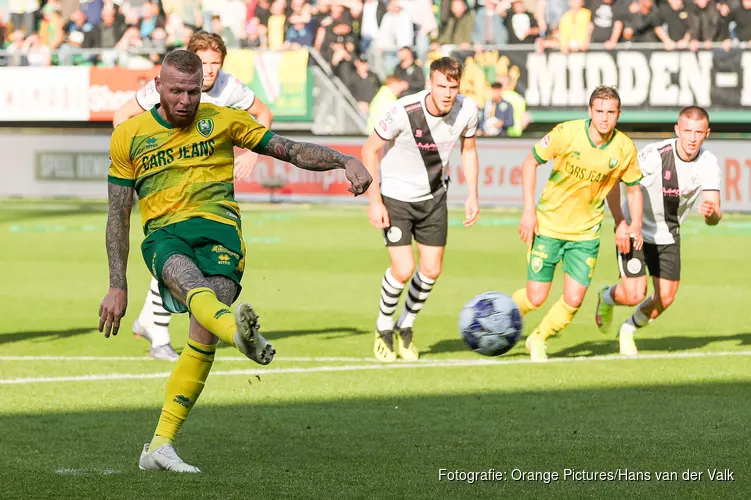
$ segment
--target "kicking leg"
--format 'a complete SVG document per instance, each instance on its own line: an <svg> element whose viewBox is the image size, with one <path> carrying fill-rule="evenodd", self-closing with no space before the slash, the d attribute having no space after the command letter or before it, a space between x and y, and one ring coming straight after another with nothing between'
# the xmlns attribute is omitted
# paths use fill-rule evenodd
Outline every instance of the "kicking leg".
<svg viewBox="0 0 751 500"><path fill-rule="evenodd" d="M404 289L406 283L412 275L415 265L412 244L407 245L389 246L390 267L387 269L383 278L379 303L379 315L377 320L374 350L375 357L382 361L396 361L396 352L393 344L394 328L394 321L393 316L397 308L400 296Z"/></svg>
<svg viewBox="0 0 751 500"><path fill-rule="evenodd" d="M276 351L258 332L258 318L249 305L242 303L238 304L234 318L228 307L220 302L214 290L210 287L210 283L190 258L181 254L174 254L167 259L162 272L163 280L174 297L183 302L191 313L202 326L228 344L235 347L251 359L262 365L270 364ZM220 287L230 279L213 280Z"/></svg>
<svg viewBox="0 0 751 500"><path fill-rule="evenodd" d="M445 248L444 246L431 246L418 243L419 269L411 279L405 306L397 324L397 353L402 359L413 361L419 359L419 352L413 341L413 335L412 328L417 315L423 307L429 296L434 285L442 270L442 264Z"/></svg>
<svg viewBox="0 0 751 500"><path fill-rule="evenodd" d="M158 281L154 278L152 278L149 291L145 300L144 305L138 317L134 322L132 326L133 333L142 337L149 341L151 345L149 354L152 359L159 359L171 361L176 361L179 357L170 344L169 327L172 314L164 309L158 287Z"/></svg>

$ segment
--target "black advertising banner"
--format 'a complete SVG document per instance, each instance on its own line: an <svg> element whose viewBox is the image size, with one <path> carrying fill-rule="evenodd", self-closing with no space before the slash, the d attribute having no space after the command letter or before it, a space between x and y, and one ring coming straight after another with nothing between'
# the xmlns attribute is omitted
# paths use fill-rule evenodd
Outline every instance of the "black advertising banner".
<svg viewBox="0 0 751 500"><path fill-rule="evenodd" d="M593 51L566 55L558 52L538 53L524 50L502 51L494 59L502 61L516 80L516 90L525 97L529 110L549 111L579 109L588 104L589 92L600 84L615 86L620 92L623 110L674 110L689 105L697 105L718 110L739 112L746 111L751 104L751 52L740 50L720 50L693 52L685 51L643 50ZM467 54L456 52L456 56L465 59ZM480 54L476 61L482 65Z"/></svg>

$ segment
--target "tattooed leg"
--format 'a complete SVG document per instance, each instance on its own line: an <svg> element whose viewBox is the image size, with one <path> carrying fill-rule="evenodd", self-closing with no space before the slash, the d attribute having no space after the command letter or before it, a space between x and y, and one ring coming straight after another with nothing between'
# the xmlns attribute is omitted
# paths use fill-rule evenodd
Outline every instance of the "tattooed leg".
<svg viewBox="0 0 751 500"><path fill-rule="evenodd" d="M162 275L162 280L174 297L184 304L186 304L187 295L192 290L198 288L210 288L209 282L194 262L189 258L182 254L174 254L168 258L163 268Z"/></svg>

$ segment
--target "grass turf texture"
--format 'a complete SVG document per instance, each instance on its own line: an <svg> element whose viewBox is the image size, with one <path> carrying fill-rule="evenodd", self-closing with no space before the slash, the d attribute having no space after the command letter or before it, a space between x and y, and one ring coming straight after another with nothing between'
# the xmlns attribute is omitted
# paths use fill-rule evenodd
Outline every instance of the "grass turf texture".
<svg viewBox="0 0 751 500"><path fill-rule="evenodd" d="M4 202L0 211L0 270L2 274L0 330L0 481L3 498L413 498L537 498L545 494L561 498L748 498L751 492L749 443L751 325L745 312L751 302L746 248L751 244L751 218L730 215L715 229L692 217L683 228L683 282L672 310L636 338L644 359L617 360L615 337L599 334L594 325L595 290L617 278L611 223L606 224L593 287L572 326L550 342L549 355L572 362L528 365L522 342L496 364L467 350L457 333L458 312L469 297L490 289L510 294L525 281L525 249L515 236L518 213L485 210L476 228L460 228L461 213L453 210L444 273L416 324L416 341L424 353L422 362L402 368L371 363L373 330L381 276L388 264L380 233L369 226L363 208L243 206L248 256L242 298L258 308L264 333L273 341L281 358L267 368L258 367L228 347L220 348L205 390L176 443L181 456L205 471L200 477L141 472L136 466L140 448L154 430L170 363L144 360L148 345L128 331L146 296L149 275L137 249L142 239L138 217L133 217L129 305L120 336L106 340L95 332L98 305L107 287L103 204ZM650 473L650 480L578 481L563 478L564 470ZM440 469L468 471L495 469L504 473L502 481L438 481ZM19 379L125 375L155 378L8 383ZM512 470L559 472L555 482L513 480ZM177 316L171 325L173 343L179 351L186 338L187 316ZM733 470L733 482L710 481L707 469ZM524 321L528 333L543 316L546 307ZM657 480L656 472L677 471L677 482ZM703 472L701 481L683 481L685 470ZM65 360L19 360L18 356L59 356ZM614 327L627 317L628 309L619 309ZM559 269L551 300L561 293Z"/></svg>

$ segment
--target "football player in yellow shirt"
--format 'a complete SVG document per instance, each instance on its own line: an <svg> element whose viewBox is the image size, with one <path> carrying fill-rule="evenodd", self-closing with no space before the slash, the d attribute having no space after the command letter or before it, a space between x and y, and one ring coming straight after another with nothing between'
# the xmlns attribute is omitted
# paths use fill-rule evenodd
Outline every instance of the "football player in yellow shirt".
<svg viewBox="0 0 751 500"><path fill-rule="evenodd" d="M543 305L549 294L556 266L562 259L564 275L564 294L552 307L535 330L527 337L526 346L532 361L543 362L547 360L546 346L548 338L564 329L572 320L581 305L592 278L599 251L601 226L603 221L605 200L611 189L621 180L625 183L633 222L628 228L636 248L641 248L642 194L638 185L642 176L638 166L636 149L631 139L615 128L620 112L620 97L615 89L601 85L591 93L589 104L589 119L564 122L558 125L535 145L522 164L522 179L524 210L519 228L519 237L529 246L527 286L514 293L513 298L523 316ZM553 159L554 166L536 208L534 202L536 167Z"/></svg>
<svg viewBox="0 0 751 500"><path fill-rule="evenodd" d="M235 146L286 161L306 170L323 171L339 168L344 169L354 195L363 194L373 180L360 161L323 146L295 142L274 134L244 111L200 103L203 74L201 58L191 52L179 50L166 55L157 84L161 105L120 124L111 137L108 192L109 204L106 238L110 280L109 289L100 306L99 332L116 335L127 306L127 286L126 273L133 191L138 195L145 237L142 246L143 257L152 274L159 282L159 293L168 312L190 312L189 339L167 383L163 408L153 440L143 447L139 463L140 469L185 472L201 472L179 458L173 447L175 436L200 394L212 366L218 338L235 347L252 360L264 365L271 362L276 351L259 333L258 317L248 304L239 303L233 316L229 306L238 298L245 261L239 207L234 198L233 171Z"/></svg>

